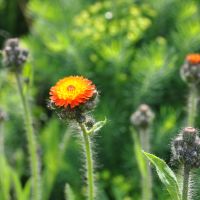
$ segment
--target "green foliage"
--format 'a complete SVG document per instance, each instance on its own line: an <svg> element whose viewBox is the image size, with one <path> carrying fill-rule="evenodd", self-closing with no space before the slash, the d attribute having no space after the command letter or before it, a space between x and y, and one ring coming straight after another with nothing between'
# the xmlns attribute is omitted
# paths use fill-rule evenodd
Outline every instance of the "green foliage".
<svg viewBox="0 0 200 200"><path fill-rule="evenodd" d="M30 198L31 186L30 181L27 181L26 186L25 184L24 188L22 188L21 181L19 176L13 169L11 172L11 177L12 175L13 182L15 193L16 199L26 200Z"/></svg>
<svg viewBox="0 0 200 200"><path fill-rule="evenodd" d="M177 180L176 176L172 170L170 168L165 162L165 161L159 158L152 154L145 152L143 152L144 154L148 159L155 167L159 177L161 181L165 186L171 197L171 199L176 200L181 200L181 195L179 186Z"/></svg>
<svg viewBox="0 0 200 200"><path fill-rule="evenodd" d="M0 191L1 191L0 194L1 199L6 200L10 199L9 198L9 194L11 187L11 174L10 172L11 170L6 160L5 161L5 157L1 155L0 158L0 169L2 176L1 174L0 181L0 186L1 184Z"/></svg>
<svg viewBox="0 0 200 200"><path fill-rule="evenodd" d="M95 138L98 150L97 161L100 186L99 196L101 200L115 199L132 200L140 200L140 173L145 174L145 170L137 137L133 134L135 154L134 156L129 126L129 117L139 104L146 103L150 105L156 114L155 123L152 128L151 140L153 153L169 161L169 144L171 139L184 124L185 120L184 111L188 89L179 76L179 70L187 53L200 51L199 27L200 3L196 0L157 0L151 1L143 0L139 1L125 0L112 1L108 0L101 1L81 0L42 0L29 0L24 12L30 27L30 32L23 38L23 42L30 51L30 58L23 72L23 78L29 81L24 89L30 101L33 110L34 124L37 134L40 147L39 152L43 174L42 180L43 200L49 200L54 199L63 200L65 196L64 191L66 181L71 186L77 199L82 200L85 193L82 176L86 173L83 168L81 172L80 149L75 136L71 139L71 129L63 123L57 120L46 108L46 103L50 86L60 79L65 76L76 74L85 76L94 81L100 93L100 102L95 111L95 119L103 119L106 115L108 122L99 135ZM6 178L0 179L6 187L0 188L0 199L6 200L11 197L9 191L13 192L16 199L28 199L30 192L30 176L28 164L26 142L23 125L21 118L21 106L15 85L14 77L4 69L0 73L0 107L4 107L10 118L5 124L5 147L6 157L0 166ZM6 3L11 2L1 0L0 5L0 13L3 19L1 23L7 24L10 30L22 23L15 15L14 9L16 1L12 4L13 8L8 11L4 10ZM154 183L154 199L160 200L168 198L155 178ZM200 120L196 126L200 125ZM77 136L77 132L72 134Z"/></svg>
<svg viewBox="0 0 200 200"><path fill-rule="evenodd" d="M71 188L67 183L65 187L65 192L66 200L75 200L75 196Z"/></svg>

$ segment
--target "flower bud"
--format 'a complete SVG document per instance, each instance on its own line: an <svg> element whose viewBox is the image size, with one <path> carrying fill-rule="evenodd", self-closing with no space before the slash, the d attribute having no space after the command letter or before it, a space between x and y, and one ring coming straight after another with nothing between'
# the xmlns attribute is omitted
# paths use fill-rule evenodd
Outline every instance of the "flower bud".
<svg viewBox="0 0 200 200"><path fill-rule="evenodd" d="M92 128L95 123L95 122L94 118L88 115L86 118L85 124L87 128L90 128L88 129Z"/></svg>
<svg viewBox="0 0 200 200"><path fill-rule="evenodd" d="M154 114L151 110L149 106L145 104L141 104L143 105L140 105L137 111L132 114L130 120L132 124L139 128L147 128L152 122L154 118Z"/></svg>
<svg viewBox="0 0 200 200"><path fill-rule="evenodd" d="M20 47L19 44L19 40L16 38L11 38L6 41L3 51L3 61L4 65L8 67L12 70L20 72L24 63L25 63L28 57L28 52L27 50Z"/></svg>
<svg viewBox="0 0 200 200"><path fill-rule="evenodd" d="M190 144L194 143L197 135L197 130L195 128L191 127L187 127L183 129L182 133L183 137L183 141L184 141L189 144Z"/></svg>
<svg viewBox="0 0 200 200"><path fill-rule="evenodd" d="M198 130L192 127L185 127L181 132L172 142L172 148L171 146L172 154L172 158L171 160L175 163L180 163L185 165L191 168L199 168L200 166L200 139L198 135L197 136Z"/></svg>
<svg viewBox="0 0 200 200"><path fill-rule="evenodd" d="M190 54L188 55L187 56L185 62L182 67L180 71L182 79L187 83L190 84L198 84L200 81L200 54Z"/></svg>

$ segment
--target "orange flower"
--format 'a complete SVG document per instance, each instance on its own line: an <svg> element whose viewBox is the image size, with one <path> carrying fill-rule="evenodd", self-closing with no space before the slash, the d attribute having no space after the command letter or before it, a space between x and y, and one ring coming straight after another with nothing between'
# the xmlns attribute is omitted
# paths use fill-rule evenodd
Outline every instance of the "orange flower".
<svg viewBox="0 0 200 200"><path fill-rule="evenodd" d="M187 54L186 60L191 64L199 64L200 62L200 54L189 54L188 56Z"/></svg>
<svg viewBox="0 0 200 200"><path fill-rule="evenodd" d="M94 84L89 80L81 76L68 76L70 77L66 77L58 81L55 86L51 87L50 92L50 98L51 100L56 106L61 107L65 107L69 106L72 108L73 108L88 101L96 92L96 88Z"/></svg>

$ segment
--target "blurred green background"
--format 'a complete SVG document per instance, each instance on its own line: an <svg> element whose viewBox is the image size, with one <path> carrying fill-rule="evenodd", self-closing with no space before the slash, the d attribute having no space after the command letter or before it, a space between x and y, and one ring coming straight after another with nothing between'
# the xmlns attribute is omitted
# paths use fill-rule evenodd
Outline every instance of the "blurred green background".
<svg viewBox="0 0 200 200"><path fill-rule="evenodd" d="M69 183L78 200L83 199L85 192L83 160L80 146L78 142L77 133L61 121L50 111L46 107L49 89L57 80L69 75L82 75L92 80L96 85L100 93L100 102L94 113L96 120L102 120L107 116L108 122L95 139L97 181L99 186L99 200L141 200L140 176L134 153L133 143L130 131L130 116L141 103L149 104L156 114L151 136L152 152L170 163L170 144L171 140L185 124L186 106L188 90L187 86L181 79L179 73L186 54L200 51L200 1L196 0L114 0L97 1L88 0L0 0L0 42L2 47L6 37L20 37L24 46L30 50L29 60L24 69L23 76L28 80L27 87L32 105L34 117L34 126L36 130L40 147L39 153L42 159L44 200L64 200L64 184ZM21 183L25 188L30 173L27 156L26 141L21 114L21 107L13 75L2 69L0 75L0 106L8 113L9 119L5 123L4 135L5 141L5 150L9 165L14 168ZM161 185L154 170L153 187L154 199L158 200L169 199L168 194ZM197 117L197 127L200 127L200 121Z"/></svg>

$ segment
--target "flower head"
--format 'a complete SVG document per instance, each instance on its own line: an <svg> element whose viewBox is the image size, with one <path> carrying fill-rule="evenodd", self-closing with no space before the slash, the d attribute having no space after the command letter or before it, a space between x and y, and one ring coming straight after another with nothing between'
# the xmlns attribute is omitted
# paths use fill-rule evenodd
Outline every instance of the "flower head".
<svg viewBox="0 0 200 200"><path fill-rule="evenodd" d="M61 107L65 107L69 106L72 108L73 108L82 104L88 101L96 92L96 88L94 84L89 80L80 76L68 76L70 77L66 77L58 81L55 86L51 87L50 92L50 98L51 100L56 106Z"/></svg>
<svg viewBox="0 0 200 200"><path fill-rule="evenodd" d="M186 61L190 63L191 64L200 64L200 54L188 54L186 58Z"/></svg>
<svg viewBox="0 0 200 200"><path fill-rule="evenodd" d="M94 84L89 80L81 76L70 76L62 79L58 81L55 85L56 86L51 87L49 94L50 94L50 100L48 106L48 107L56 112L60 119L65 120L76 120L77 122L81 122L81 123L85 121L87 117L87 112L91 111L96 105L98 98L98 93Z"/></svg>

